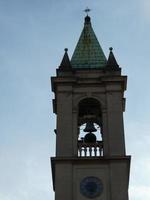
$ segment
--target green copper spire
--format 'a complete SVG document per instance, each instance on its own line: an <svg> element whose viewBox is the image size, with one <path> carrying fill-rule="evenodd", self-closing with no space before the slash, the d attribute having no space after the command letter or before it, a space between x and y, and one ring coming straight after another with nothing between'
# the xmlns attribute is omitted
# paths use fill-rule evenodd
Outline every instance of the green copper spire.
<svg viewBox="0 0 150 200"><path fill-rule="evenodd" d="M84 27L78 42L72 57L71 62L72 68L104 68L106 65L107 61L102 49L98 41L91 25L90 18L89 16L86 16L85 19Z"/></svg>

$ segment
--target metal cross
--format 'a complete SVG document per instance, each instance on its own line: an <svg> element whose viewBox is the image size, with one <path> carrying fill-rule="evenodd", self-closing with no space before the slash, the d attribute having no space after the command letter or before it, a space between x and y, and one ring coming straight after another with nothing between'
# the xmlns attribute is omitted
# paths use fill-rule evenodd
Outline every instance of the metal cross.
<svg viewBox="0 0 150 200"><path fill-rule="evenodd" d="M92 10L87 7L84 11L87 15L88 15L88 13Z"/></svg>

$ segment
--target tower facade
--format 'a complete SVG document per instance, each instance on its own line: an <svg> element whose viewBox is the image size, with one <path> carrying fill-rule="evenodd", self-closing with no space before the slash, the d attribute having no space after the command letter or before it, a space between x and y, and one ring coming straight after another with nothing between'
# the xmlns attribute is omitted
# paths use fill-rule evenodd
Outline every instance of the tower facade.
<svg viewBox="0 0 150 200"><path fill-rule="evenodd" d="M117 63L111 48L108 59L107 60L93 30L90 17L86 15L83 30L80 37L72 57L70 61L67 52L65 48L65 54L59 67L56 71L56 76L51 78L52 84L52 90L55 95L53 102L53 110L56 115L56 156L51 158L52 168L53 185L55 193L55 200L86 200L90 199L97 200L128 200L129 168L130 170L130 156L126 156L123 119L123 113L125 109L125 103L124 92L126 89L127 76L121 75L121 69Z"/></svg>

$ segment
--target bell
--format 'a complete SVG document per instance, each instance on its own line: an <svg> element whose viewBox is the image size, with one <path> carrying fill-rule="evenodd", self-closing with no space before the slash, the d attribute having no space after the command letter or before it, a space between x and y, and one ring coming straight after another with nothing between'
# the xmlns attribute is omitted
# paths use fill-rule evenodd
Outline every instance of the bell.
<svg viewBox="0 0 150 200"><path fill-rule="evenodd" d="M93 132L96 132L97 131L95 127L94 128L94 123L90 121L86 123L86 126L84 130L82 131L87 132L91 132L89 133Z"/></svg>
<svg viewBox="0 0 150 200"><path fill-rule="evenodd" d="M85 135L84 142L87 143L96 143L96 136L92 133L88 133Z"/></svg>

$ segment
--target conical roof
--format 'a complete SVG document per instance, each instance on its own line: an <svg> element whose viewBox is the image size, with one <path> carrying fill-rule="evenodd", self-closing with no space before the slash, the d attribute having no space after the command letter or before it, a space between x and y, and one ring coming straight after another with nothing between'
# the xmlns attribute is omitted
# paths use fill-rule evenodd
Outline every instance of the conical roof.
<svg viewBox="0 0 150 200"><path fill-rule="evenodd" d="M109 48L110 52L107 63L106 67L112 69L119 69L119 66L112 51L114 49L111 47Z"/></svg>
<svg viewBox="0 0 150 200"><path fill-rule="evenodd" d="M84 27L78 42L72 57L71 62L72 68L102 68L106 66L107 61L102 49L99 43L91 25L90 17L86 15L85 20Z"/></svg>
<svg viewBox="0 0 150 200"><path fill-rule="evenodd" d="M67 71L72 69L68 54L67 52L68 50L69 49L65 48L65 53L62 60L60 65L59 68L60 69L64 71Z"/></svg>

